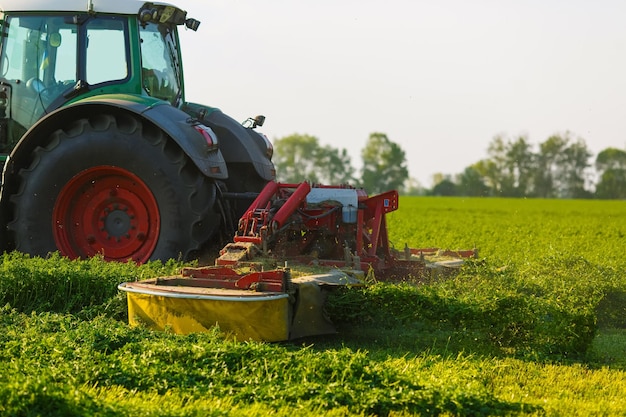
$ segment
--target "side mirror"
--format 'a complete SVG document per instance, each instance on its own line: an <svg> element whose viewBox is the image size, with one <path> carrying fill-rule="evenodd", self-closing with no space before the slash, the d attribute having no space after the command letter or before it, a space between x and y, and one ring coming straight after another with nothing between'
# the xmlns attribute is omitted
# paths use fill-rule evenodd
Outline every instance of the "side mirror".
<svg viewBox="0 0 626 417"><path fill-rule="evenodd" d="M259 127L263 126L263 125L265 121L265 116L261 115L257 115L253 120L253 128L259 126Z"/></svg>
<svg viewBox="0 0 626 417"><path fill-rule="evenodd" d="M247 128L251 128L253 129L257 127L263 126L263 125L265 121L265 116L261 115L257 115L255 118L250 117L243 122L242 123L243 126Z"/></svg>
<svg viewBox="0 0 626 417"><path fill-rule="evenodd" d="M201 22L195 19L191 18L190 18L185 21L185 26L189 29L194 30L192 31L197 31L198 28Z"/></svg>

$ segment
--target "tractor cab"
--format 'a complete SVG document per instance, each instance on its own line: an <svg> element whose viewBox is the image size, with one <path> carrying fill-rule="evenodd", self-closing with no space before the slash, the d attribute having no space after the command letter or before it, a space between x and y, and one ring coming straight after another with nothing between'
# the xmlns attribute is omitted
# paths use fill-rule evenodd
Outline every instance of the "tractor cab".
<svg viewBox="0 0 626 417"><path fill-rule="evenodd" d="M149 96L167 102L177 108L183 101L183 83L180 52L178 45L177 25L184 25L194 30L198 27L199 21L185 18L187 13L171 5L135 1L91 0L86 8L84 0L59 2L50 0L50 10L41 10L42 1L29 6L23 2L8 5L6 1L0 4L2 30L0 58L0 154L7 155L26 131L45 115L83 97L106 94L129 94ZM37 11L28 7L38 7Z"/></svg>
<svg viewBox="0 0 626 417"><path fill-rule="evenodd" d="M71 258L84 258L100 254L109 260L145 262L149 260L192 259L220 238L220 233L232 233L237 219L257 193L275 177L271 143L253 128L263 123L259 117L248 127L208 105L185 102L183 72L178 33L179 25L195 31L200 23L178 7L166 3L135 0L0 0L0 166L3 170L0 188L0 251L14 250L42 256L55 251Z"/></svg>

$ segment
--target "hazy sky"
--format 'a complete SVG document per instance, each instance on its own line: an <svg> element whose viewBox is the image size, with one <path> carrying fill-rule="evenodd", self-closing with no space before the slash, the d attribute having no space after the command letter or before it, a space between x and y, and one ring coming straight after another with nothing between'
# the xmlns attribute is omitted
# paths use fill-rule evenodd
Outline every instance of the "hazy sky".
<svg viewBox="0 0 626 417"><path fill-rule="evenodd" d="M487 155L487 146L496 134L514 139L523 134L536 146L553 134L568 132L573 139L583 138L594 155L607 147L626 149L626 0L428 0L324 0L308 1L286 0L171 0L201 22L198 32L181 31L188 100L216 106L239 121L260 113L268 118L262 130L271 140L295 133L317 136L321 143L348 149L357 168L361 165L360 152L371 132L383 132L406 151L410 175L429 188L434 173L456 174Z"/></svg>

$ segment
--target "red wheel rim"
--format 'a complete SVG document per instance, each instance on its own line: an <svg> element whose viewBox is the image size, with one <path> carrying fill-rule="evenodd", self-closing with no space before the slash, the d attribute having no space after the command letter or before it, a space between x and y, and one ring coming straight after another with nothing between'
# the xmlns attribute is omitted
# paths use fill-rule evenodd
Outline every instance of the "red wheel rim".
<svg viewBox="0 0 626 417"><path fill-rule="evenodd" d="M157 243L160 229L160 216L157 203L152 193L145 183L132 173L122 168L110 166L98 166L83 171L74 176L60 191L53 212L53 232L56 244L61 254L70 258L85 258L100 254L107 260L124 261L131 259L140 264L148 261Z"/></svg>

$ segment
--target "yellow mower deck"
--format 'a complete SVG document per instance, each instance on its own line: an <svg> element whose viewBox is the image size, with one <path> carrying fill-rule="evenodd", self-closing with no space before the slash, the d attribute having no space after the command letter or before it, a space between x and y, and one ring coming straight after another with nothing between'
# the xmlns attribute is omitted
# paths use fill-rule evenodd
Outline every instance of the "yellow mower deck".
<svg viewBox="0 0 626 417"><path fill-rule="evenodd" d="M288 280L287 285L279 291L263 288L262 280L245 288L220 288L216 282L199 279L189 275L160 278L120 284L119 289L127 293L129 320L130 325L143 325L155 330L169 330L179 334L205 332L216 326L241 341L250 340L274 342L309 336L335 333L334 325L323 315L323 307L326 297L326 289L341 286L358 286L364 283L358 278L360 271L347 272L338 270L333 270L323 274L309 275ZM249 274L237 274L236 279L245 281ZM289 274L288 270L270 271L279 274ZM228 275L230 280L235 275ZM201 268L204 272L210 269Z"/></svg>

